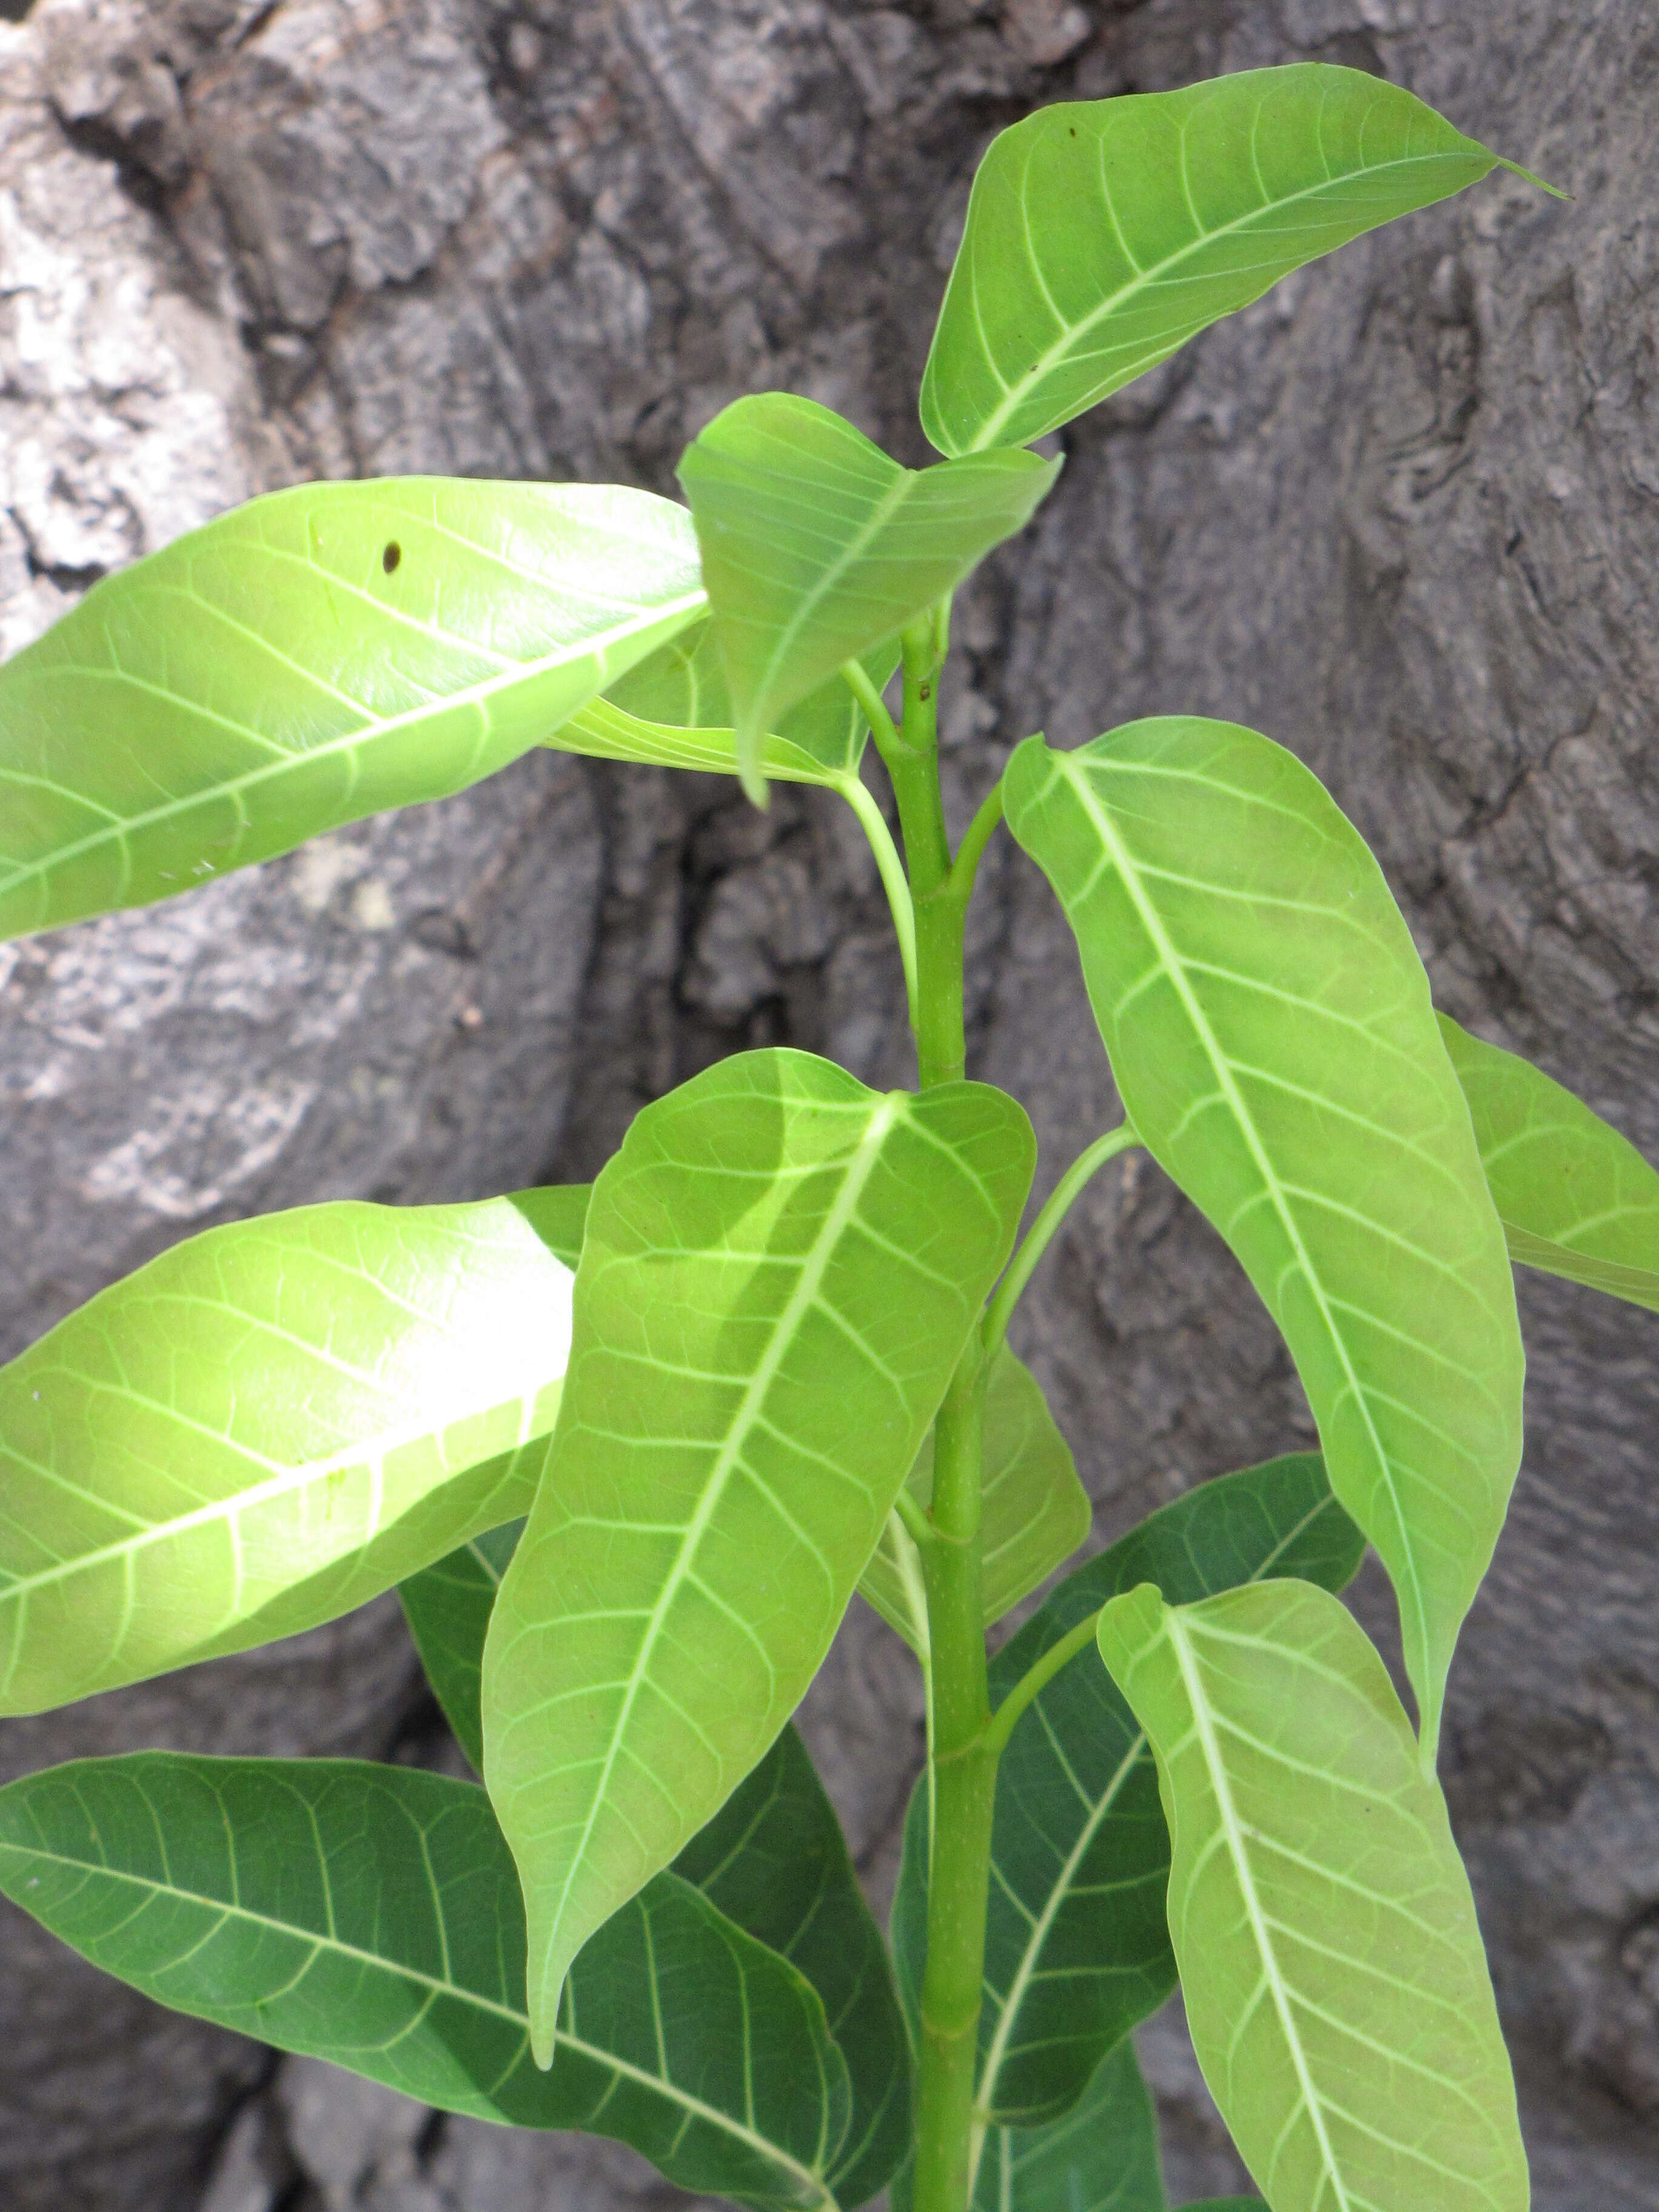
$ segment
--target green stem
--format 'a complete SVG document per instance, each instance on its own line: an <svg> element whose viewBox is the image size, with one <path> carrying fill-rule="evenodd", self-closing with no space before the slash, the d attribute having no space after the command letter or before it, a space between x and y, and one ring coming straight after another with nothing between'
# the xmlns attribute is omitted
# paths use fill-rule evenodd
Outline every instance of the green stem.
<svg viewBox="0 0 1659 2212"><path fill-rule="evenodd" d="M886 758L901 822L915 911L918 989L915 1030L921 1086L924 1089L962 1079L965 1070L963 977L963 937L966 901L955 884L938 769L937 744L938 690L947 609L940 607L906 630L902 641L903 713L897 748Z"/></svg>
<svg viewBox="0 0 1659 2212"><path fill-rule="evenodd" d="M988 1738L991 1722L981 1589L980 1521L985 1365L977 1341L971 1337L936 1422L932 1540L922 1554L928 1610L933 1698L933 1814L926 1961L921 1997L921 2039L913 2212L965 2212L968 2198L974 2088L981 1990L997 1759Z"/></svg>
<svg viewBox="0 0 1659 2212"><path fill-rule="evenodd" d="M1004 1340L1011 1316L1030 1277L1078 1195L1099 1167L1117 1154L1141 1141L1133 1125L1126 1121L1088 1146L1065 1172L1012 1260L991 1303L982 1330L987 1352L994 1352Z"/></svg>
<svg viewBox="0 0 1659 2212"><path fill-rule="evenodd" d="M1075 1656L1095 1640L1102 1607L1075 1626L1046 1650L1019 1680L995 1711L986 1741L998 1756L1007 1744L1021 1715L1052 1680Z"/></svg>
<svg viewBox="0 0 1659 2212"><path fill-rule="evenodd" d="M855 771L838 780L836 785L860 822L872 851L890 908L902 960L911 1029L915 1033L918 1024L918 997L915 923L909 888L898 852L877 800Z"/></svg>

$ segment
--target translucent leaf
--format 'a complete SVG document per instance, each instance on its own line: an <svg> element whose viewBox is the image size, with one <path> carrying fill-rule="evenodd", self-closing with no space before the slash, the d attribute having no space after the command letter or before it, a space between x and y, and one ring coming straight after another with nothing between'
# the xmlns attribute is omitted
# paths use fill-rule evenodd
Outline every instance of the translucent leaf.
<svg viewBox="0 0 1659 2212"><path fill-rule="evenodd" d="M704 617L659 649L565 724L550 742L560 750L673 768L727 774L738 773L737 736L725 672L712 623ZM760 762L766 776L785 781L836 786L857 775L869 733L869 721L839 673L778 718L775 733L763 738ZM860 657L878 692L884 689L898 665L898 647L890 642Z"/></svg>
<svg viewBox="0 0 1659 2212"><path fill-rule="evenodd" d="M1048 106L1000 133L975 173L964 231L924 374L921 418L930 441L950 456L1024 444L1060 426L1163 361L1208 325L1256 300L1284 275L1388 221L1455 193L1504 164L1402 88L1353 69L1306 64L1235 74L1177 90Z"/></svg>
<svg viewBox="0 0 1659 2212"><path fill-rule="evenodd" d="M1659 1312L1659 1176L1631 1143L1564 1088L1522 1058L1472 1036L1441 1014L1440 1030L1470 1109L1477 1144L1512 1259Z"/></svg>
<svg viewBox="0 0 1659 2212"><path fill-rule="evenodd" d="M550 1190L469 1205L402 1208L340 1201L214 1229L173 1249L73 1314L0 1373L0 1712L28 1713L299 1631L349 1611L471 1536L529 1507L556 1413L569 1340L572 1271L559 1256L570 1194Z"/></svg>
<svg viewBox="0 0 1659 2212"><path fill-rule="evenodd" d="M1152 1740L1174 1848L1167 1908L1194 2045L1206 2081L1249 2170L1276 2212L1325 2212L1344 2204L1390 2212L1526 2212L1529 2189L1513 2088L1472 1898L1437 1784L1422 1773L1409 1723L1375 1650L1339 1601L1310 1585L1282 1581L1172 1608L1148 1585L1113 1601L1100 1620L1101 1653Z"/></svg>
<svg viewBox="0 0 1659 2212"><path fill-rule="evenodd" d="M1070 2112L1047 2125L1027 2128L994 2127L987 2138L972 2199L972 2212L1166 2212L1155 2113L1131 2044L1126 2039L1103 2062Z"/></svg>
<svg viewBox="0 0 1659 2212"><path fill-rule="evenodd" d="M695 517L713 623L736 713L738 766L752 798L763 793L763 734L848 660L897 637L906 625L946 595L995 545L1022 530L1053 483L1060 465L1024 453L1000 452L916 471L903 468L840 416L805 398L770 393L738 400L714 419L684 455L678 472Z"/></svg>
<svg viewBox="0 0 1659 2212"><path fill-rule="evenodd" d="M643 1111L595 1185L577 1283L571 1371L545 1484L496 1601L484 1662L485 1776L520 1868L529 1907L532 2012L544 2057L562 1976L587 1935L678 1852L767 1750L818 1668L1014 1235L1032 1172L1033 1143L1024 1111L1003 1094L975 1084L879 1097L828 1062L793 1051L734 1056Z"/></svg>
<svg viewBox="0 0 1659 2212"><path fill-rule="evenodd" d="M1071 2112L1108 2053L1174 1990L1176 1972L1164 1912L1170 1845L1145 1735L1089 1642L1052 1677L1015 1724L998 1773L976 2100L981 2124L1034 2127ZM992 1663L993 1703L1000 1704L1034 1664L1118 1594L1150 1581L1176 1603L1257 1580L1296 1575L1340 1590L1358 1570L1364 1540L1332 1495L1318 1455L1297 1453L1230 1474L1189 1491L1064 1580ZM927 1793L919 1787L910 1807L892 1932L900 1977L913 2013L925 1954Z"/></svg>
<svg viewBox="0 0 1659 2212"><path fill-rule="evenodd" d="M695 538L684 509L643 492L613 487L492 483L413 477L304 485L257 500L98 584L52 629L0 669L0 934L15 935L165 897L371 814L459 791L527 750L703 609Z"/></svg>
<svg viewBox="0 0 1659 2212"><path fill-rule="evenodd" d="M791 1965L738 1928L690 1882L664 1872L592 1939L568 1984L550 2075L532 2063L523 1981L524 1912L512 1859L482 1790L441 1776L358 1762L222 1759L148 1752L59 1766L0 1790L0 1889L92 1962L163 2003L285 2049L327 2059L440 2108L523 2127L592 2130L633 2145L682 2187L764 2208L833 2206L827 2178L850 2119L847 2071L816 1992Z"/></svg>
<svg viewBox="0 0 1659 2212"><path fill-rule="evenodd" d="M1422 1717L1423 1758L1432 1765L1447 1669L1459 1628L1492 1556L1519 1460L1523 1356L1504 1242L1407 927L1364 843L1311 773L1272 741L1234 725L1174 717L1134 723L1068 755L1029 739L1006 772L1008 822L1056 888L1079 941L1088 990L1126 1109L1149 1151L1225 1237L1285 1336L1318 1424L1332 1487L1383 1558L1400 1599L1406 1662Z"/></svg>
<svg viewBox="0 0 1659 2212"><path fill-rule="evenodd" d="M984 1620L988 1628L1001 1619L1078 1549L1088 1534L1091 1513L1069 1449L1053 1420L1041 1389L1028 1369L1005 1348L1000 1351L986 1386L981 1534ZM881 1540L859 1583L860 1593L921 1656L927 1656L928 1639L921 1562L915 1544L895 1514L889 1516ZM924 1511L931 1504L933 1468L931 1431L908 1478L907 1489Z"/></svg>

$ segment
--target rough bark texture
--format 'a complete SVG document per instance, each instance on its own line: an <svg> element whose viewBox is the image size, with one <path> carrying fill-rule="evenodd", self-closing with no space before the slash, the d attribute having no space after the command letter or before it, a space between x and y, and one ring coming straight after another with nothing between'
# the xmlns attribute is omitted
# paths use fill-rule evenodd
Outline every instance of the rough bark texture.
<svg viewBox="0 0 1659 2212"><path fill-rule="evenodd" d="M93 578L260 488L307 474L415 471L625 478L665 489L683 441L727 398L773 385L811 392L919 459L912 396L974 161L991 131L1033 105L1308 55L1382 70L1577 193L1564 208L1506 179L1313 269L1068 433L1066 475L1029 539L964 594L946 737L952 806L963 817L1027 729L1072 743L1136 712L1192 708L1256 723L1304 753L1379 848L1449 1010L1541 1059L1659 1157L1659 788L1646 748L1659 696L1659 205L1650 166L1659 25L1628 0L944 0L877 9L807 0L44 0L0 41L0 634L13 648ZM330 1194L435 1199L594 1170L640 1103L734 1045L786 1039L899 1080L907 1058L878 885L855 830L823 800L782 795L763 819L715 784L593 770L544 757L442 808L343 834L261 872L0 953L0 1349L9 1352L137 1259L216 1218ZM1516 2059L1540 2212L1651 2207L1659 2167L1659 1509L1650 1463L1659 1390L1652 1319L1535 1280L1522 1294L1531 1350L1528 1456L1508 1532L1455 1669L1446 1765ZM604 2207L672 2194L621 2153L461 2125L159 2014L80 1969L9 1915L0 1998L0 2203L98 2211L373 2205L386 2212ZM1182 1486L1309 1433L1291 1368L1226 1254L1157 1176L1133 1161L1100 1180L1044 1270L1021 1330L1112 1532ZM139 1741L252 1750L422 1749L422 1714L397 1618L384 1605L319 1637L5 1731L5 1768ZM975 1063L1033 1103L1049 1171L1114 1110L1061 921L1030 870L1001 847L975 911ZM860 1613L806 1711L872 1887L887 1887L919 1716L896 1644ZM1234 2169L1174 2021L1146 2037L1168 2122L1173 2195L1227 2186Z"/></svg>

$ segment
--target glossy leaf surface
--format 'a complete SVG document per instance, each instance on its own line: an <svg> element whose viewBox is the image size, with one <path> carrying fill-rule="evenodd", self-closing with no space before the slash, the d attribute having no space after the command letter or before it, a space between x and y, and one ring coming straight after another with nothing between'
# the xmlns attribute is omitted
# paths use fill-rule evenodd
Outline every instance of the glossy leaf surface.
<svg viewBox="0 0 1659 2212"><path fill-rule="evenodd" d="M1145 1734L1089 1642L1043 1687L1016 1723L999 1769L976 2104L981 2124L1000 2121L1027 2128L1073 2109L1107 2053L1173 1990L1176 1973L1164 1911L1170 1844ZM1340 1590L1358 1568L1364 1540L1331 1493L1318 1455L1297 1453L1206 1483L1173 1502L1063 1581L991 1664L992 1701L999 1705L1042 1656L1121 1592L1150 1582L1178 1603L1256 1580L1295 1576ZM927 1796L919 1788L910 1807L893 1925L901 1982L915 2003L925 1951Z"/></svg>
<svg viewBox="0 0 1659 2212"><path fill-rule="evenodd" d="M1060 465L1019 451L991 453L918 471L904 469L844 419L813 402L782 393L741 398L716 416L684 455L678 473L695 517L713 623L734 706L738 769L752 797L763 788L762 735L848 661L889 641L957 585L992 548L1023 528L1053 483Z"/></svg>
<svg viewBox="0 0 1659 2212"><path fill-rule="evenodd" d="M1441 1014L1441 1031L1469 1107L1482 1163L1513 1260L1659 1312L1659 1176L1635 1146L1565 1089L1522 1058L1473 1036Z"/></svg>
<svg viewBox="0 0 1659 2212"><path fill-rule="evenodd" d="M1152 1741L1173 1846L1167 1909L1196 2055L1243 2159L1276 2212L1324 2212L1343 2204L1395 2212L1526 2212L1529 2189L1513 2088L1471 1894L1437 1784L1422 1774L1410 1725L1375 1649L1339 1601L1308 1584L1280 1582L1172 1608L1148 1585L1113 1601L1100 1620L1101 1652Z"/></svg>
<svg viewBox="0 0 1659 2212"><path fill-rule="evenodd" d="M659 649L566 723L550 742L560 750L684 769L728 774L738 773L737 735L724 665L711 622L705 617ZM760 765L770 779L834 787L857 775L869 733L869 721L838 673L778 718L775 732L763 738ZM898 647L891 642L860 657L878 692L884 688L898 663Z"/></svg>
<svg viewBox="0 0 1659 2212"><path fill-rule="evenodd" d="M456 793L524 753L703 607L692 526L681 507L643 492L615 487L491 483L412 477L303 485L257 500L98 584L44 636L0 668L0 934L11 936L165 897L375 812Z"/></svg>
<svg viewBox="0 0 1659 2212"><path fill-rule="evenodd" d="M1127 2039L1103 2062L1072 2110L1060 2119L1036 2128L994 2127L987 2138L972 2199L973 2212L1166 2212L1154 2110L1131 2044Z"/></svg>
<svg viewBox="0 0 1659 2212"><path fill-rule="evenodd" d="M0 1712L31 1712L296 1632L347 1612L481 1531L529 1508L556 1413L570 1334L572 1271L558 1255L570 1194L553 1189L470 1205L401 1208L340 1201L215 1229L182 1243L87 1304L0 1373Z"/></svg>
<svg viewBox="0 0 1659 2212"><path fill-rule="evenodd" d="M771 1743L816 1672L937 1407L985 1294L1006 1257L1030 1180L1034 1146L1023 1109L1003 1094L973 1084L879 1097L830 1063L793 1051L736 1055L641 1112L595 1185L577 1282L571 1370L552 1449L558 1478L543 1487L495 1605L484 1661L485 1775L522 1874L529 1907L532 2011L544 2057L562 1976L585 1938L700 1828Z"/></svg>
<svg viewBox="0 0 1659 2212"><path fill-rule="evenodd" d="M588 1945L567 1987L551 2074L533 2064L523 1986L523 1909L512 1859L482 1790L441 1776L359 1762L224 1759L139 1753L54 1768L0 1790L0 1888L91 1961L161 2002L286 2049L325 2058L441 2108L524 2127L589 2129L633 2144L682 2186L769 2208L829 2204L827 2175L850 2118L847 2073L815 1991L789 1964L739 1929L690 1883L663 1873Z"/></svg>
<svg viewBox="0 0 1659 2212"><path fill-rule="evenodd" d="M1386 222L1444 198L1485 177L1500 161L1405 90L1362 71L1320 64L1241 72L1173 91L1048 106L1001 132L981 162L924 377L921 416L930 441L950 456L1024 444L1060 426L1163 361L1206 325L1255 301L1285 274Z"/></svg>
<svg viewBox="0 0 1659 2212"><path fill-rule="evenodd" d="M1040 1388L1024 1364L1003 1347L986 1384L981 1535L984 1620L988 1627L1001 1619L1077 1549L1088 1534L1091 1511L1069 1449L1053 1420ZM915 1544L893 1515L858 1585L862 1596L925 1658L928 1640L921 1563ZM933 1474L931 1431L908 1479L907 1488L924 1511L931 1504Z"/></svg>
<svg viewBox="0 0 1659 2212"><path fill-rule="evenodd" d="M1523 1360L1510 1264L1459 1089L1442 1043L1420 960L1375 860L1318 781L1285 750L1237 726L1175 716L1133 724L1068 755L1028 739L1006 773L1008 822L1060 896L1080 948L1086 986L1127 1111L1150 1152L1230 1243L1286 1339L1318 1424L1332 1487L1382 1555L1399 1595L1407 1667L1420 1705L1425 1764L1432 1764L1447 1670L1460 1625L1492 1556L1519 1461Z"/></svg>

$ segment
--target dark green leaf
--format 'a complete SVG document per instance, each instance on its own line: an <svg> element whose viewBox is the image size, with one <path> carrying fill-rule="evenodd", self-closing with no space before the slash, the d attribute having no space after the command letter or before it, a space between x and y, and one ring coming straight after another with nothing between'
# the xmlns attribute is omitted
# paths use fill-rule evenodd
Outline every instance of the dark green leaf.
<svg viewBox="0 0 1659 2212"><path fill-rule="evenodd" d="M994 2127L988 2131L972 2198L973 2212L1165 2212L1166 2202L1159 2161L1156 2117L1131 2044L1127 2039L1105 2059L1072 2110L1059 2120L1035 2128Z"/></svg>
<svg viewBox="0 0 1659 2212"><path fill-rule="evenodd" d="M811 401L781 393L740 399L715 417L684 455L678 472L695 517L712 618L735 710L738 769L752 798L763 795L763 734L848 660L896 637L906 625L951 592L992 548L1023 528L1054 482L1059 465L1022 452L988 454L918 471L904 469L842 417Z"/></svg>
<svg viewBox="0 0 1659 2212"><path fill-rule="evenodd" d="M1236 74L1173 91L1048 106L1001 132L975 174L964 231L924 375L921 417L930 441L948 455L1025 444L1069 420L1161 362L1208 325L1256 300L1284 275L1391 219L1443 198L1485 177L1500 161L1403 89L1353 69L1306 64Z"/></svg>
<svg viewBox="0 0 1659 2212"><path fill-rule="evenodd" d="M1170 1851L1152 1758L1139 1725L1089 1643L1044 1687L1015 1725L998 1774L977 2106L983 2118L1029 2127L1070 2111L1108 2051L1170 1994L1176 1975L1163 1908ZM992 1663L993 1702L1000 1703L1042 1656L1121 1592L1150 1581L1178 1602L1261 1578L1297 1576L1341 1589L1363 1556L1363 1538L1330 1492L1318 1455L1297 1454L1234 1474L1186 1493L1064 1581ZM910 1806L893 1930L900 1979L914 2016L925 1949L927 1795L919 1787Z"/></svg>
<svg viewBox="0 0 1659 2212"><path fill-rule="evenodd" d="M817 1672L1012 1239L1029 1185L1035 1147L1023 1109L1002 1093L973 1084L879 1097L824 1060L773 1050L732 1057L641 1113L594 1188L576 1287L571 1374L551 1451L558 1478L544 1485L492 1614L484 1668L485 1776L522 1874L529 1908L532 2013L544 2054L566 1967L590 1932L684 1846L764 1753Z"/></svg>
<svg viewBox="0 0 1659 2212"><path fill-rule="evenodd" d="M482 1790L439 1775L353 1762L236 1760L140 1753L76 1763L25 1778L0 1791L0 1888L91 1961L165 2004L287 2049L326 2058L443 2109L526 2127L588 2129L634 2145L679 2185L769 2209L832 2205L827 2179L849 2123L848 2074L817 1994L794 1968L734 1925L687 1881L664 1872L594 1936L572 1971L561 2009L552 2072L534 2065L524 1994L524 1911L512 1860Z"/></svg>
<svg viewBox="0 0 1659 2212"><path fill-rule="evenodd" d="M521 1518L476 1537L399 1584L398 1595L428 1682L462 1750L477 1773L483 1772L482 1665L484 1642L497 1591L525 1523Z"/></svg>
<svg viewBox="0 0 1659 2212"><path fill-rule="evenodd" d="M1459 1628L1492 1556L1519 1461L1523 1357L1505 1245L1407 927L1365 844L1310 770L1265 737L1230 724L1176 716L1133 724L1070 754L1028 740L1006 772L1007 820L1050 878L1078 937L1088 991L1127 1114L1147 1149L1225 1237L1285 1336L1318 1424L1332 1487L1382 1555L1400 1600L1406 1663L1420 1705L1425 1768L1433 1765L1446 1674Z"/></svg>
<svg viewBox="0 0 1659 2212"><path fill-rule="evenodd" d="M1409 1722L1370 1642L1336 1598L1303 1582L1281 1581L1172 1607L1148 1584L1113 1600L1100 1617L1099 1648L1152 1743L1173 1849L1167 1908L1194 2052L1251 2175L1279 2212L1325 2212L1344 2205L1393 2212L1527 2212L1529 2186L1514 2091L1472 1897L1437 1782L1422 1773Z"/></svg>
<svg viewBox="0 0 1659 2212"><path fill-rule="evenodd" d="M8 1507L0 1526L0 1712L30 1712L307 1628L351 1609L476 1534L529 1508L556 1413L569 1342L572 1270L558 1255L583 1193L540 1191L470 1205L403 1208L343 1201L247 1220L188 1240L96 1297L0 1372L0 1478Z"/></svg>
<svg viewBox="0 0 1659 2212"><path fill-rule="evenodd" d="M1630 1142L1563 1087L1522 1059L1472 1036L1443 1014L1439 1026L1471 1112L1477 1145L1512 1259L1659 1312L1659 1176Z"/></svg>
<svg viewBox="0 0 1659 2212"><path fill-rule="evenodd" d="M700 611L704 604L691 526L683 509L640 490L586 485L505 484L416 477L303 485L257 500L94 586L75 609L0 670L0 929L8 937L161 898L381 811L458 792L526 751Z"/></svg>
<svg viewBox="0 0 1659 2212"><path fill-rule="evenodd" d="M1070 1452L1030 1370L1004 1347L1000 1350L987 1384L981 1528L983 1614L987 1627L1000 1620L1077 1550L1088 1533L1091 1511ZM922 1657L927 1651L927 1626L920 1556L896 1515L892 1515L859 1583L860 1593ZM931 1504L933 1468L931 1431L907 1481L910 1494L924 1510Z"/></svg>

